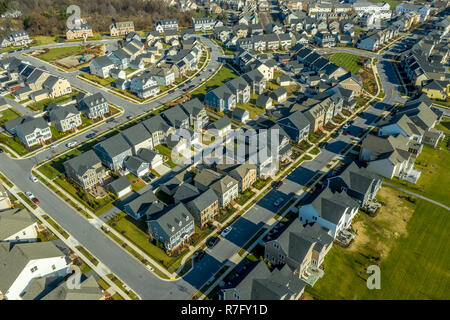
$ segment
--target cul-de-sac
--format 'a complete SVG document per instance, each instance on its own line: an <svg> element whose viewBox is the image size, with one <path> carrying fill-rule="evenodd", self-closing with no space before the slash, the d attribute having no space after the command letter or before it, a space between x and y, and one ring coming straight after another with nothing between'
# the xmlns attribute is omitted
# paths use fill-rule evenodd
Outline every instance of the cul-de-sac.
<svg viewBox="0 0 450 320"><path fill-rule="evenodd" d="M0 300L450 300L450 211L450 1L444 0L233 0L1 0L0 5Z"/></svg>

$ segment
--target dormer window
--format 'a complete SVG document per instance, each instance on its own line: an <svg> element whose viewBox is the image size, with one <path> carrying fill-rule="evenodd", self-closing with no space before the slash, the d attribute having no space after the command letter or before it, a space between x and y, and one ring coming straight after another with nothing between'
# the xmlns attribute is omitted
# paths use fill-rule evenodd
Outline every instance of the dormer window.
<svg viewBox="0 0 450 320"><path fill-rule="evenodd" d="M182 221L178 221L180 222L178 223L181 228L182 225Z"/></svg>

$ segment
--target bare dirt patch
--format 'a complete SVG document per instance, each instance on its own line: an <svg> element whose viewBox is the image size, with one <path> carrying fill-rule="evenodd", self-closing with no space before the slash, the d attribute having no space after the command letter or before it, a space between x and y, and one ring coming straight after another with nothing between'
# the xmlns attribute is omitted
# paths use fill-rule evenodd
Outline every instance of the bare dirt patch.
<svg viewBox="0 0 450 320"><path fill-rule="evenodd" d="M392 240L399 238L398 237L407 235L407 223L414 211L414 206L405 199L399 197L401 193L391 188L383 187L378 194L378 199L384 203L377 215L373 218L369 217L364 213L360 212L359 217L353 226L354 230L358 233L348 250L358 252L365 248L370 248L379 253L381 259L387 257L394 243Z"/></svg>

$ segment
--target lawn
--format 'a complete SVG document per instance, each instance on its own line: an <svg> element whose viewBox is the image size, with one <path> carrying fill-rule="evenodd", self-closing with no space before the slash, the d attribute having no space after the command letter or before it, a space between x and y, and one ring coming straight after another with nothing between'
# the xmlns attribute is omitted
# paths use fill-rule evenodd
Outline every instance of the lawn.
<svg viewBox="0 0 450 320"><path fill-rule="evenodd" d="M62 103L70 101L75 96L79 93L77 90L72 90L72 93L56 98L55 99L51 98L44 99L34 103L27 105L27 108L31 109L33 111L41 111L46 107L52 102L56 104L62 104Z"/></svg>
<svg viewBox="0 0 450 320"><path fill-rule="evenodd" d="M115 79L110 77L105 78L101 78L95 75L88 73L81 73L80 76L81 77L99 84L99 85L107 87L108 86L112 83L115 82Z"/></svg>
<svg viewBox="0 0 450 320"><path fill-rule="evenodd" d="M80 45L75 45L77 46L52 48L47 51L47 52L42 54L36 57L47 62L52 62L72 55L76 55L81 53L85 51L86 49L85 47Z"/></svg>
<svg viewBox="0 0 450 320"><path fill-rule="evenodd" d="M56 36L33 36L33 40L34 40L31 46L39 46L52 44L56 44L58 40L58 37Z"/></svg>
<svg viewBox="0 0 450 320"><path fill-rule="evenodd" d="M360 212L358 220L354 225L358 233L354 243L347 249L334 245L326 257L324 262L325 270L325 276L317 282L313 288L307 286L306 293L306 298L355 300L360 299L450 299L448 288L450 284L448 268L450 262L448 244L450 225L446 210L419 199L415 205L398 197L399 193L393 189L384 187L380 192L381 201L387 201L388 206L383 207L374 219ZM370 274L365 271L368 265L379 264L381 272L381 290L369 290L366 286L366 280Z"/></svg>
<svg viewBox="0 0 450 320"><path fill-rule="evenodd" d="M166 164L170 167L172 168L176 167L176 165L171 159L172 150L167 147L168 146L162 145L161 144L155 147L155 149L162 155L167 157L169 159L164 163Z"/></svg>
<svg viewBox="0 0 450 320"><path fill-rule="evenodd" d="M362 67L360 63L361 57L357 55L352 54L343 52L333 54L330 58L330 61L341 67L345 68L348 71L355 73L357 73L361 68Z"/></svg>
<svg viewBox="0 0 450 320"><path fill-rule="evenodd" d="M7 122L16 118L20 117L22 114L15 110L16 109L9 108L2 111L0 111L0 126Z"/></svg>
<svg viewBox="0 0 450 320"><path fill-rule="evenodd" d="M193 97L197 96L202 102L204 98L204 96L207 92L216 88L220 86L226 82L234 78L238 77L238 74L233 70L229 67L225 65L224 64L215 76L214 76L204 85L192 92Z"/></svg>
<svg viewBox="0 0 450 320"><path fill-rule="evenodd" d="M136 192L141 189L145 186L146 186L146 184L142 179L138 178L132 174L131 173L126 176L130 182L132 189L132 190Z"/></svg>
<svg viewBox="0 0 450 320"><path fill-rule="evenodd" d="M402 181L396 178L392 180L386 180L389 182L409 190L420 194L442 203L450 207L450 199L448 195L448 189L441 186L449 185L450 179L450 150L447 149L447 145L450 132L450 119L447 118L440 123L436 128L443 131L446 136L444 140L439 143L441 150L434 149L428 145L424 145L421 153L417 158L415 165L415 169L421 171L421 175L417 183L413 184L408 182Z"/></svg>

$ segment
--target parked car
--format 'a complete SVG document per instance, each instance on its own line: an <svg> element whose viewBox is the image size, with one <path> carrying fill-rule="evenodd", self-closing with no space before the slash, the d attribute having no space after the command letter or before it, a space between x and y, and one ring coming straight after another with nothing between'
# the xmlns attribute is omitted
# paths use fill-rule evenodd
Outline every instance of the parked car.
<svg viewBox="0 0 450 320"><path fill-rule="evenodd" d="M0 153L3 153L3 149L0 148Z"/></svg>
<svg viewBox="0 0 450 320"><path fill-rule="evenodd" d="M90 139L91 138L95 137L95 133L91 133L87 135L86 138Z"/></svg>
<svg viewBox="0 0 450 320"><path fill-rule="evenodd" d="M175 92L175 90L173 89L171 90L170 91L169 89L168 94L171 94Z"/></svg>
<svg viewBox="0 0 450 320"><path fill-rule="evenodd" d="M28 192L25 192L25 195L31 199L32 198L34 198L34 196L30 191L26 191Z"/></svg>
<svg viewBox="0 0 450 320"><path fill-rule="evenodd" d="M282 180L278 181L274 183L274 188L277 189L278 189L282 186L283 182Z"/></svg>
<svg viewBox="0 0 450 320"><path fill-rule="evenodd" d="M38 182L38 180L35 176L31 175L30 177L31 181L36 182L34 183Z"/></svg>
<svg viewBox="0 0 450 320"><path fill-rule="evenodd" d="M110 118L105 122L109 123L114 122L117 120L113 117L111 118Z"/></svg>
<svg viewBox="0 0 450 320"><path fill-rule="evenodd" d="M38 204L41 202L35 197L34 197L31 199L33 203Z"/></svg>
<svg viewBox="0 0 450 320"><path fill-rule="evenodd" d="M221 236L224 237L229 234L232 230L232 228L233 227L229 226L227 227L221 232Z"/></svg>
<svg viewBox="0 0 450 320"><path fill-rule="evenodd" d="M343 129L348 129L350 126L351 125L347 123L343 125Z"/></svg>
<svg viewBox="0 0 450 320"><path fill-rule="evenodd" d="M217 237L213 236L208 239L206 243L208 248L212 248L213 247L218 243L220 239Z"/></svg>
<svg viewBox="0 0 450 320"><path fill-rule="evenodd" d="M274 204L277 208L284 200L285 199L281 197L277 199L274 203Z"/></svg>
<svg viewBox="0 0 450 320"><path fill-rule="evenodd" d="M75 141L71 141L69 142L65 145L69 148L71 148L77 145L77 142Z"/></svg>
<svg viewBox="0 0 450 320"><path fill-rule="evenodd" d="M196 251L193 256L195 260L200 260L203 256L204 258L205 253L201 248L200 250Z"/></svg>

